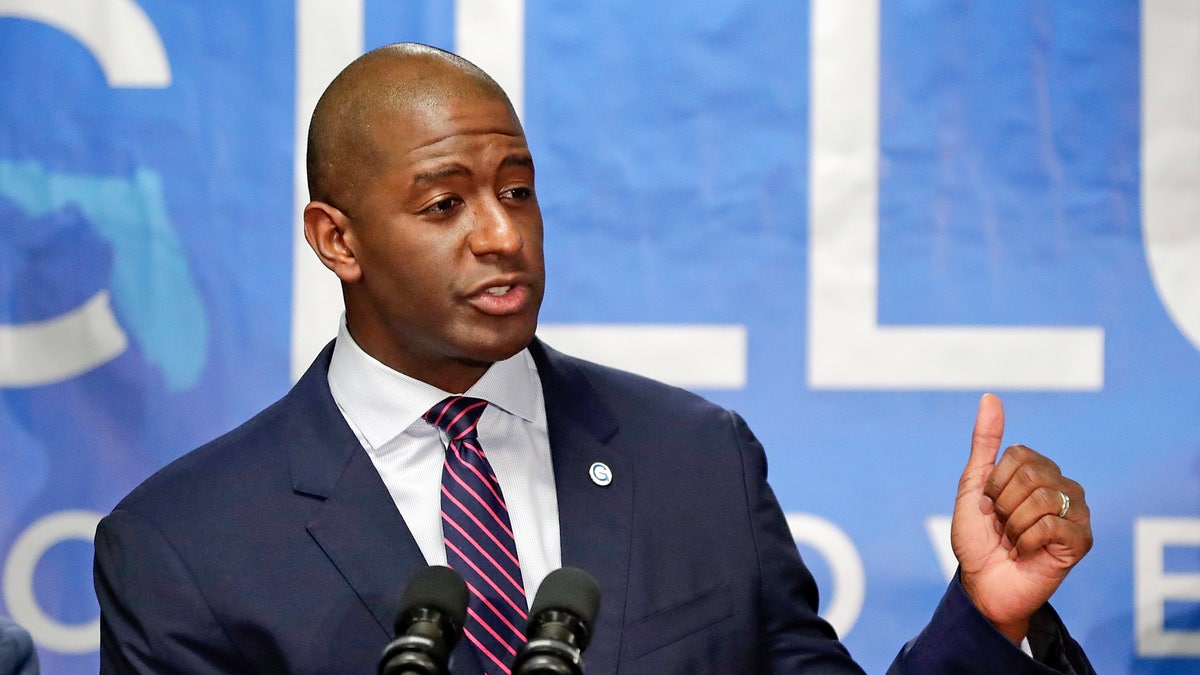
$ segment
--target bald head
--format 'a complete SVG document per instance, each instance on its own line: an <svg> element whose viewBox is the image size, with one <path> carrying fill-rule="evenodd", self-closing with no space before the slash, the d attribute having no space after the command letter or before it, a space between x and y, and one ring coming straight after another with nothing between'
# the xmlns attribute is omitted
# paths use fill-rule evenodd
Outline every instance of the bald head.
<svg viewBox="0 0 1200 675"><path fill-rule="evenodd" d="M307 140L307 174L310 200L326 202L343 210L352 210L357 195L366 189L372 175L384 160L374 133L382 133L382 120L403 118L414 112L436 112L448 101L475 98L502 101L516 115L503 89L481 69L461 57L433 47L412 43L399 43L378 48L360 57L345 68L326 89L314 109Z"/></svg>

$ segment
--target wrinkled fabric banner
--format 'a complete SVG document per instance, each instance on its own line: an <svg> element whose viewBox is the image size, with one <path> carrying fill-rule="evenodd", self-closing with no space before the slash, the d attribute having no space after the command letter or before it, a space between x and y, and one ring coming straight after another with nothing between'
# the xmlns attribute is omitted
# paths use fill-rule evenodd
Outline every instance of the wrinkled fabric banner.
<svg viewBox="0 0 1200 675"><path fill-rule="evenodd" d="M879 672L925 623L954 569L947 549L948 521L979 394L995 390L1006 401L1009 443L1022 442L1051 456L1088 490L1097 544L1053 600L1099 672L1184 673L1200 668L1200 386L1200 12L1191 2L981 3L846 0L693 2L482 0L231 2L2 0L0 6L0 393L0 611L30 630L47 674L96 671L99 616L91 586L91 536L98 519L153 470L241 422L277 398L337 328L337 287L298 242L303 135L312 103L332 75L362 50L405 39L462 52L497 77L520 111L537 165L549 271L541 337L557 348L684 385L744 414L768 450L771 481L822 591L822 609L868 672Z"/></svg>

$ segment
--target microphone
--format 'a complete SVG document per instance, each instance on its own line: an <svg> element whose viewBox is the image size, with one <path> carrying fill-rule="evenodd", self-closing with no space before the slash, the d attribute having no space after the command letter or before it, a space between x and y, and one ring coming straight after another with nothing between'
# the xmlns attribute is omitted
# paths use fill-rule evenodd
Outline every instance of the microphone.
<svg viewBox="0 0 1200 675"><path fill-rule="evenodd" d="M413 577L405 591L403 608L394 625L397 638L384 649L377 671L378 675L449 675L448 664L449 655L461 636L468 598L468 591L465 583L458 573L445 566L429 566L419 570Z"/></svg>
<svg viewBox="0 0 1200 675"><path fill-rule="evenodd" d="M590 642L593 625L599 608L600 592L597 583L586 571L571 567L564 567L549 573L538 590L530 611L526 632L529 640L517 653L512 670L515 675L583 675L581 654Z"/></svg>

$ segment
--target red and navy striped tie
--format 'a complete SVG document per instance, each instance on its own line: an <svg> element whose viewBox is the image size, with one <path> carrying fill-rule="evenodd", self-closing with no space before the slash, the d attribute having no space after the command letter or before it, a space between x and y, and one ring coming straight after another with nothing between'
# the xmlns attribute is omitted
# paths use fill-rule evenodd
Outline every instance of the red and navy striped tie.
<svg viewBox="0 0 1200 675"><path fill-rule="evenodd" d="M446 433L447 449L441 485L442 523L448 565L460 573L466 581L470 594L464 632L468 641L474 645L488 674L508 673L517 649L524 641L527 610L519 562L507 508L499 484L478 440L476 426L488 402L468 397L452 396L437 404L423 418Z"/></svg>

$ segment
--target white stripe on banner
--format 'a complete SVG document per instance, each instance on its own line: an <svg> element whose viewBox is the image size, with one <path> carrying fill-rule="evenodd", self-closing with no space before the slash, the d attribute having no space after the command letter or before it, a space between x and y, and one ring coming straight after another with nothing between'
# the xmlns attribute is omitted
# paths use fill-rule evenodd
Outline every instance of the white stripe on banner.
<svg viewBox="0 0 1200 675"><path fill-rule="evenodd" d="M971 389L1098 390L1103 387L1104 335L1102 328L1052 327L1037 328L991 327L878 326L879 0L814 0L811 11L811 87L809 247L808 383L813 389L911 390Z"/></svg>
<svg viewBox="0 0 1200 675"><path fill-rule="evenodd" d="M519 118L523 119L525 58L524 35L525 17L525 0L456 0L455 27L455 52L488 73L505 90L517 112Z"/></svg>
<svg viewBox="0 0 1200 675"><path fill-rule="evenodd" d="M364 52L364 0L298 0L296 7L296 131L294 147L293 286L291 349L291 372L293 380L299 379L324 344L334 337L343 305L337 277L322 265L307 244L303 230L303 209L307 203L306 144L310 118L320 95L342 68Z"/></svg>
<svg viewBox="0 0 1200 675"><path fill-rule="evenodd" d="M555 348L586 359L646 376L681 387L705 389L740 389L746 386L747 331L743 325L671 325L562 324L539 326L538 336Z"/></svg>
<svg viewBox="0 0 1200 675"><path fill-rule="evenodd" d="M1200 349L1200 302L1196 293L1200 286L1200 4L1191 0L1151 0L1143 3L1141 44L1142 52L1142 173L1141 177L1142 221L1147 259L1157 292L1174 323L1196 348Z"/></svg>

